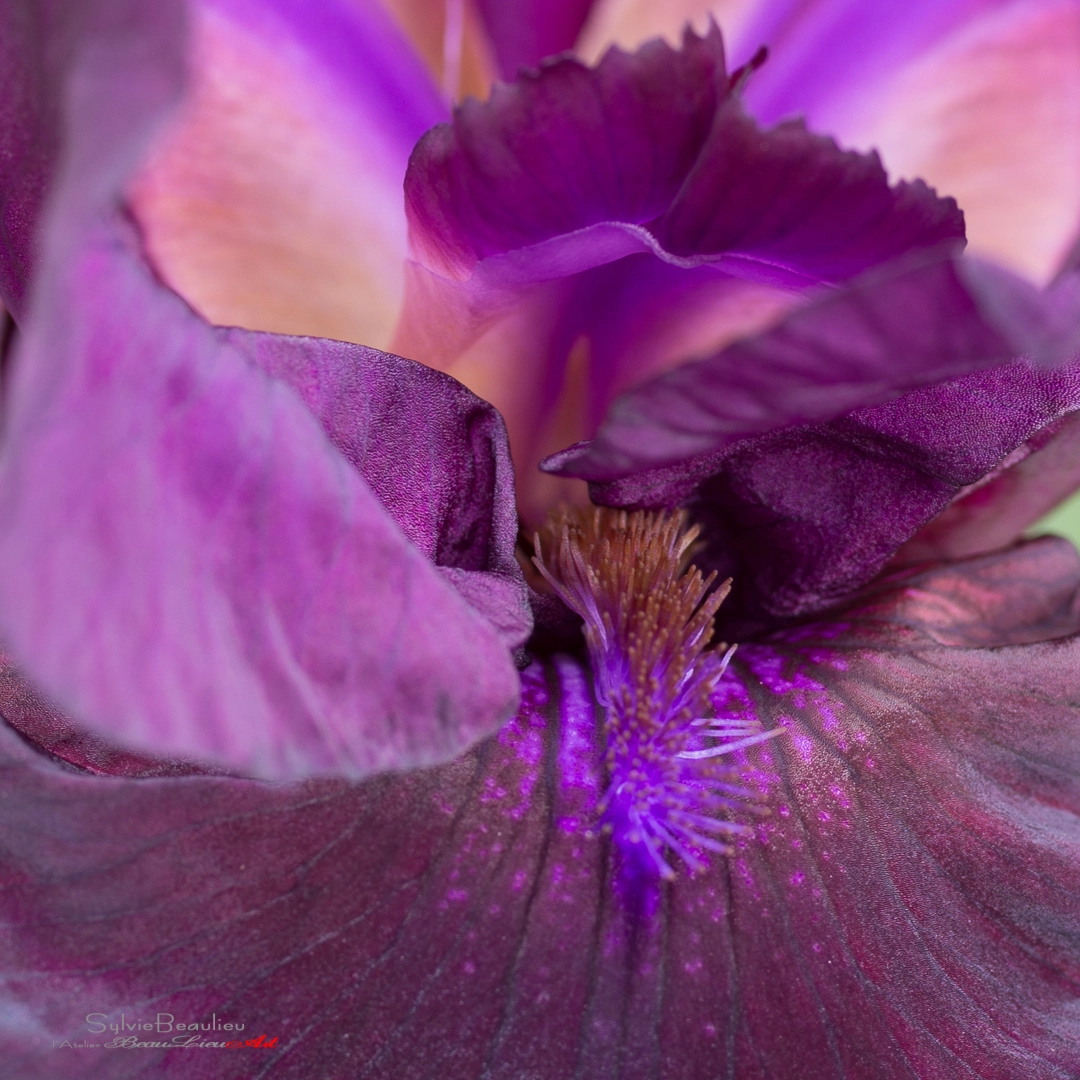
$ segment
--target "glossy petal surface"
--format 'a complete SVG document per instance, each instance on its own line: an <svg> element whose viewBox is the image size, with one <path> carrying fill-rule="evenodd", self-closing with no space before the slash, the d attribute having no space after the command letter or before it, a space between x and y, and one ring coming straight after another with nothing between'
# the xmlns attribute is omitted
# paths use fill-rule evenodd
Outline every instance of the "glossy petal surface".
<svg viewBox="0 0 1080 1080"><path fill-rule="evenodd" d="M16 351L0 475L0 595L5 642L51 695L116 742L160 755L190 757L274 777L332 770L354 774L444 759L495 728L512 712L518 684L508 649L528 633L523 587L512 560L512 483L499 418L461 387L410 362L335 343L263 338L214 330L150 276L112 210L123 175L154 119L177 96L182 28L180 5L118 1L95 9L78 66L66 170L57 184L33 311ZM397 472L408 455L414 470Z"/></svg>
<svg viewBox="0 0 1080 1080"><path fill-rule="evenodd" d="M574 1075L680 1077L848 1076L852 1080L948 1080L967 1073L997 1080L1064 1080L1079 1068L1077 1019L1080 820L1076 727L1078 559L1068 544L1044 540L1014 552L900 580L864 597L837 622L743 648L717 704L789 729L751 759L773 812L733 858L637 899L613 888L611 852L585 832L597 795L596 717L585 677L569 659L524 673L524 705L514 725L451 766L352 786L324 781L277 788L222 777L110 781L66 774L3 734L3 910L17 937L5 939L8 1015L20 1021L4 1034L7 1059L28 1080L169 1076L208 1080L246 1074L277 1080L318 1075L570 1078ZM270 1050L51 1050L50 1039L88 1039L85 1013L231 1022L280 1041Z"/></svg>

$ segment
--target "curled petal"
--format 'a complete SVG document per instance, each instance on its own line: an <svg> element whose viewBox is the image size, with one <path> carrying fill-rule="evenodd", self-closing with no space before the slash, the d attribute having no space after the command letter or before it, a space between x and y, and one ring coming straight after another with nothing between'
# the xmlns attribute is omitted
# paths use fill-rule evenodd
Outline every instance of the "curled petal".
<svg viewBox="0 0 1080 1080"><path fill-rule="evenodd" d="M1065 359L1077 345L1069 335L1060 341L1047 325L1047 302L1024 282L989 265L948 258L930 258L872 273L844 290L826 294L762 334L737 343L711 357L682 366L621 396L590 446L552 460L543 467L596 481L607 481L721 451L748 436L787 426L837 417L856 407L874 404L907 389L998 364L1038 350L1052 359Z"/></svg>
<svg viewBox="0 0 1080 1080"><path fill-rule="evenodd" d="M501 723L513 709L518 683L508 648L529 632L523 585L512 565L512 482L500 425L491 409L442 376L358 347L215 330L151 277L113 208L130 162L180 88L182 5L118 0L96 7L79 52L65 169L56 182L32 313L17 342L0 473L1 622L5 640L38 683L75 716L126 747L280 777L332 770L355 774L448 758ZM390 480L405 456L413 471Z"/></svg>
<svg viewBox="0 0 1080 1080"><path fill-rule="evenodd" d="M843 278L885 259L963 236L963 221L951 200L939 200L921 183L890 188L877 158L842 153L831 140L811 135L795 123L760 132L729 91L719 31L714 26L702 39L687 31L681 52L655 40L632 56L612 49L594 70L567 58L495 91L490 103L467 102L456 112L453 124L436 126L417 146L405 182L412 248L425 267L455 280L469 277L482 260L528 248L497 275L515 282L560 276L643 249L674 260L716 261L724 257L755 260L816 281Z"/></svg>
<svg viewBox="0 0 1080 1080"><path fill-rule="evenodd" d="M735 597L758 616L785 617L821 609L868 581L917 530L972 486L1046 442L1054 424L1080 406L1076 360L1049 370L1027 360L1002 363L1031 350L1059 361L1077 348L1062 312L1074 303L1070 281L1048 295L988 264L947 259L874 274L799 310L773 328L703 361L690 364L624 395L612 409L596 441L572 447L544 463L547 469L592 480L594 499L608 505L670 507L686 503L707 526L710 565L737 580ZM1038 495L987 532L1008 542L1023 528L1015 523L1038 504ZM1063 462L1045 497L1068 486L1071 467Z"/></svg>
<svg viewBox="0 0 1080 1080"><path fill-rule="evenodd" d="M876 156L849 153L793 123L762 131L744 113L725 69L721 36L714 24L703 37L687 31L680 51L653 40L632 56L612 49L593 70L567 57L495 89L490 102L466 101L449 125L436 126L417 145L405 180L413 262L408 266L405 305L394 348L457 376L503 411L525 485L523 508L527 515L544 499L528 489L535 462L555 448L555 429L568 441L589 436L616 392L691 356L707 353L761 324L763 312L790 308L808 286L842 280L909 251L963 240L963 219L956 206L918 182L891 187ZM584 403L587 419L567 422L575 401ZM587 365L574 359L579 344L590 352ZM615 320L633 324L633 333L622 333ZM588 368L570 391L577 368Z"/></svg>

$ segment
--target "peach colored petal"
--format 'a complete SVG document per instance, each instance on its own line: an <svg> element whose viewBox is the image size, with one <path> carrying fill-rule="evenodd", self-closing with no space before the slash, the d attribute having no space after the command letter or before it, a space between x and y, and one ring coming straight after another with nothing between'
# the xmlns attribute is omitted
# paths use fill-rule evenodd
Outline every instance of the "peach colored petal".
<svg viewBox="0 0 1080 1080"><path fill-rule="evenodd" d="M955 196L965 213L971 251L999 261L1042 282L1055 272L1080 225L1080 7L1072 0L1021 0L965 26L899 73L879 91L861 96L861 113L830 118L829 129L857 147L878 146L892 175L924 178L944 194Z"/></svg>
<svg viewBox="0 0 1080 1080"><path fill-rule="evenodd" d="M471 0L380 0L396 20L427 65L434 79L449 100L459 100L469 95L486 98L496 75L490 46L479 16Z"/></svg>
<svg viewBox="0 0 1080 1080"><path fill-rule="evenodd" d="M151 257L162 276L210 321L253 329L337 338L379 346L388 343L400 307L406 232L400 187L412 131L385 129L374 105L368 113L316 56L272 23L237 17L231 8L203 3L195 8L192 84L183 110L157 143L147 164L131 185L129 197Z"/></svg>
<svg viewBox="0 0 1080 1080"><path fill-rule="evenodd" d="M757 0L599 0L593 9L575 48L576 53L590 63L596 62L610 46L616 45L628 51L635 50L645 41L658 36L673 44L678 44L684 26L689 22L700 30L711 16L720 26L728 42L734 39Z"/></svg>

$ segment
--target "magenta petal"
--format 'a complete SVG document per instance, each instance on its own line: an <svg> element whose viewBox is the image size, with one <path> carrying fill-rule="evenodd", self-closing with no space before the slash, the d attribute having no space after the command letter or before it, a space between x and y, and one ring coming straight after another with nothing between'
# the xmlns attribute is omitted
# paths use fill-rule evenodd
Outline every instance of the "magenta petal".
<svg viewBox="0 0 1080 1080"><path fill-rule="evenodd" d="M494 52L502 78L512 80L523 66L534 67L544 58L570 49L574 44L594 4L594 0L530 0L510 4L497 0L478 0L477 5Z"/></svg>
<svg viewBox="0 0 1080 1080"><path fill-rule="evenodd" d="M445 759L499 726L513 710L519 688L509 649L529 632L523 585L511 562L512 484L498 417L452 381L391 357L380 372L377 356L359 348L216 331L150 277L111 208L147 128L179 92L180 5L116 0L95 7L76 74L65 172L57 182L32 311L15 355L0 476L0 622L6 643L33 677L63 707L114 742L161 756L194 758L278 778L331 770L354 774ZM386 481L411 456L410 491ZM432 430L451 419L458 430L439 438Z"/></svg>
<svg viewBox="0 0 1080 1080"><path fill-rule="evenodd" d="M837 623L743 649L723 687L783 735L751 755L772 812L735 855L696 879L682 873L649 904L633 906L613 890L608 842L587 835L598 791L595 709L584 673L569 659L525 672L522 712L499 736L449 766L352 785L323 781L285 787L223 778L130 781L70 776L2 733L3 886L6 1060L21 1080L131 1076L216 1080L259 1073L281 1080L329 1076L567 1079L574 1076L675 1078L845 1076L860 1080L1062 1080L1080 1070L1080 1030L1073 1005L1080 989L1080 746L1072 703L1080 694L1076 602L1080 566L1068 544L1044 540L1009 554L903 579L864 598ZM86 1049L64 1059L50 1040L92 1041L87 1011L108 1019L245 1024L244 1037L277 1038L273 1048L226 1052ZM169 1030L136 1035L147 1041L173 1038Z"/></svg>

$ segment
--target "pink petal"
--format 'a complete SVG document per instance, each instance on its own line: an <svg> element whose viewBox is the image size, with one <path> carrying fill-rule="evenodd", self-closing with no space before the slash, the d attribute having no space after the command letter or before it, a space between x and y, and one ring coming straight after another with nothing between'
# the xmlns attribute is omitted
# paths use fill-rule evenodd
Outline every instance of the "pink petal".
<svg viewBox="0 0 1080 1080"><path fill-rule="evenodd" d="M996 259L1042 282L1051 276L1080 228L1080 9L1074 0L967 0L961 3L911 2L883 7L850 0L793 5L784 1L762 4L756 17L743 24L735 52L738 57L767 42L771 59L749 84L747 98L752 111L765 122L796 113L850 145L879 148L892 176L922 177L941 191L956 198L965 212L973 251Z"/></svg>

